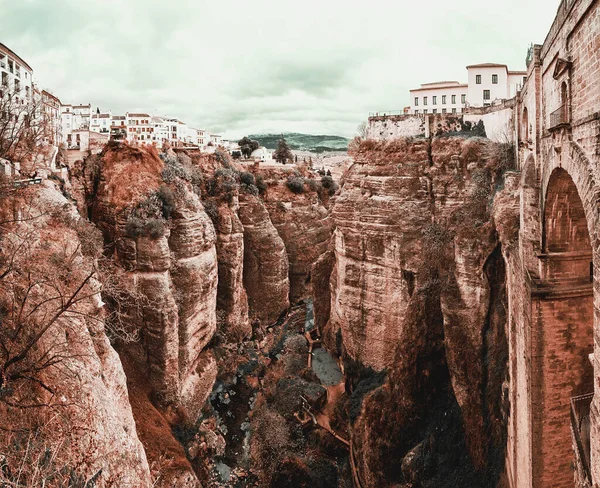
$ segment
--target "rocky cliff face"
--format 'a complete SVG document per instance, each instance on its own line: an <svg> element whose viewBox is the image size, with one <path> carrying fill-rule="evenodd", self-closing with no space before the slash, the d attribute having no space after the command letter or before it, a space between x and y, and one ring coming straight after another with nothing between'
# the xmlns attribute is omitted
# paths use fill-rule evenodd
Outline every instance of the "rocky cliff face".
<svg viewBox="0 0 600 488"><path fill-rule="evenodd" d="M183 407L190 418L195 418L211 389L216 375L216 365L209 351L203 351L216 329L217 262L215 230L199 199L183 181L174 178L170 186L163 183L164 164L152 149L140 149L125 146L107 148L98 162L93 194L89 195L92 218L104 232L106 242L113 243L117 262L128 271L127 277L133 289L139 291L143 299L126 312L129 322L140 328L146 351L149 376L160 404Z"/></svg>
<svg viewBox="0 0 600 488"><path fill-rule="evenodd" d="M240 200L239 217L244 229L244 284L248 297L250 314L256 317L266 324L274 322L289 306L289 265L285 246L271 220L263 202L257 197L247 194L240 194Z"/></svg>
<svg viewBox="0 0 600 488"><path fill-rule="evenodd" d="M506 355L504 266L490 209L494 191L501 182L501 157L498 148L483 139L441 138L430 140L397 140L387 144L368 141L361 146L331 213L336 224L334 239L335 262L331 282L331 315L325 331L331 346L332 338L341 335L344 352L351 358L374 370L388 369L388 383L367 395L362 403L362 413L352 429L356 455L365 486L382 486L389 483L422 483L426 486L492 486L501 469L505 422L502 406L502 385L506 372ZM450 442L462 447L452 451L446 444ZM463 471L451 468L452 463L465 467ZM438 479L433 476L433 471L446 474ZM433 477L438 480L430 485L424 483ZM390 464L389 459L404 460Z"/></svg>
<svg viewBox="0 0 600 488"><path fill-rule="evenodd" d="M217 251L219 275L218 284L217 305L218 309L223 315L223 330L228 339L232 341L238 341L252 336L252 329L249 321L248 310L248 299L243 281L244 265L244 228L238 216L239 207L237 197L231 203L223 202L218 206L218 213L215 222L215 229L217 233Z"/></svg>
<svg viewBox="0 0 600 488"><path fill-rule="evenodd" d="M78 215L63 196L49 182L46 187L27 190L20 204L26 211L25 220L12 230L3 225L2 240L2 299L3 321L2 344L9 347L13 357L12 366L7 366L7 358L3 356L0 414L5 425L0 436L0 445L12 447L3 451L3 470L0 485L18 476L17 484L31 486L67 482L81 485L93 479L96 486L131 486L150 487L152 483L146 455L138 437L129 401L125 375L119 358L105 334L105 314L99 297L94 264L99 248L94 242L94 229L81 224ZM8 337L5 332L18 330L19 320L11 311L17 304L27 316L27 328ZM8 273L5 258L24 235ZM33 293L21 294L29 286Z"/></svg>
<svg viewBox="0 0 600 488"><path fill-rule="evenodd" d="M290 299L294 303L310 294L311 267L326 250L332 233L332 227L328 212L315 192L307 192L300 194L295 194L282 186L278 188L269 189L265 197L265 204L272 222L283 241L286 249L289 262Z"/></svg>

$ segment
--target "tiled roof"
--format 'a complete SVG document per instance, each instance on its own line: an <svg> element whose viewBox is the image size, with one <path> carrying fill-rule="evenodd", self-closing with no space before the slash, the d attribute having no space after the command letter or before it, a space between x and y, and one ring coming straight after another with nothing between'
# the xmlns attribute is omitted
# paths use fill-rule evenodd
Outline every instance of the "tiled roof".
<svg viewBox="0 0 600 488"><path fill-rule="evenodd" d="M150 117L150 115L149 114L139 113L128 113L127 116L130 117Z"/></svg>
<svg viewBox="0 0 600 488"><path fill-rule="evenodd" d="M483 64L478 64L470 65L466 67L467 69L474 68L496 67L502 67L507 68L507 65L503 64L491 63L481 63Z"/></svg>

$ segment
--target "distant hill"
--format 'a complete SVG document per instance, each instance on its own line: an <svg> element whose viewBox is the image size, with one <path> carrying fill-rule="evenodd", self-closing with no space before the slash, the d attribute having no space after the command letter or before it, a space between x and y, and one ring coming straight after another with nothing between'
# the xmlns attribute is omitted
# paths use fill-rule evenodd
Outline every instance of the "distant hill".
<svg viewBox="0 0 600 488"><path fill-rule="evenodd" d="M285 139L292 150L307 151L317 153L347 151L349 139L340 136L328 135L315 135L296 133L283 133ZM247 136L257 141L268 149L275 150L282 134L254 134Z"/></svg>

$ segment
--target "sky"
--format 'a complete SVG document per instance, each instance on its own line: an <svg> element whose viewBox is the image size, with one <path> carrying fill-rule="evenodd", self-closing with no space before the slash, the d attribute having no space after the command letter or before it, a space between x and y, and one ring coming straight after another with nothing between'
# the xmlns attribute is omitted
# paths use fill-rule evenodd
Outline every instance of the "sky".
<svg viewBox="0 0 600 488"><path fill-rule="evenodd" d="M409 103L409 90L423 83L445 80L466 81L466 65L487 62L508 64L510 70L524 70L528 45L543 42L557 11L559 0L299 0L0 0L0 40L32 66L37 85L54 93L65 103L88 103L119 115L131 110L176 117L196 128L203 128L233 139L249 134L291 132L353 136L358 125L367 119L369 112L400 110Z"/></svg>

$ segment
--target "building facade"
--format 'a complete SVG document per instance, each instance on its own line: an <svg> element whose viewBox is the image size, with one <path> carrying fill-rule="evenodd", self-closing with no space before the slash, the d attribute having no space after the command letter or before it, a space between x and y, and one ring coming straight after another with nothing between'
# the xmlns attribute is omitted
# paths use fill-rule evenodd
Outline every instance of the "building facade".
<svg viewBox="0 0 600 488"><path fill-rule="evenodd" d="M25 103L33 98L33 70L24 60L2 43L0 43L0 62L1 90L10 92L15 95L17 103Z"/></svg>
<svg viewBox="0 0 600 488"><path fill-rule="evenodd" d="M454 81L447 81L443 82L422 84L420 88L410 90L411 106L409 110L409 114L421 114L452 113L461 113L466 105L467 90L468 86Z"/></svg>
<svg viewBox="0 0 600 488"><path fill-rule="evenodd" d="M420 88L410 90L410 99L411 103L408 113L413 114L463 113L467 107L484 107L499 103L510 98L514 98L523 85L527 75L526 71L509 71L507 65L491 63L480 64L467 66L468 78L468 83L462 84L456 81L447 81L422 84Z"/></svg>

